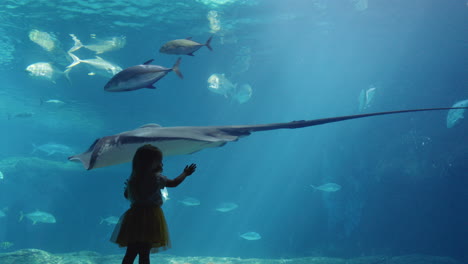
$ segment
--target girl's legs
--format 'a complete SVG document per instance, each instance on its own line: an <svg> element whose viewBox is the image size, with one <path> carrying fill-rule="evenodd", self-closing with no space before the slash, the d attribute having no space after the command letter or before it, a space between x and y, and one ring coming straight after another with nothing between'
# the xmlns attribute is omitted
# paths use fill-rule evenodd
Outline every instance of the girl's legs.
<svg viewBox="0 0 468 264"><path fill-rule="evenodd" d="M127 248L126 253L123 259L122 264L133 264L136 257L139 252L139 248L138 244L131 244L127 246Z"/></svg>
<svg viewBox="0 0 468 264"><path fill-rule="evenodd" d="M139 252L138 250L139 258L139 264L150 264L150 258L151 244L141 243L143 244L139 244Z"/></svg>

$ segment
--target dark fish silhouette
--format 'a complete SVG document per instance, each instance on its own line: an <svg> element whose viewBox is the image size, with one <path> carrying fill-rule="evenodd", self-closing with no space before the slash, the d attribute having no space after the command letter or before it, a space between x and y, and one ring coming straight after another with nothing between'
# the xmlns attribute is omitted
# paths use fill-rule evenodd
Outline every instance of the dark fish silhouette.
<svg viewBox="0 0 468 264"><path fill-rule="evenodd" d="M190 154L206 148L219 147L255 132L280 129L293 129L319 125L373 116L413 112L458 109L466 109L467 107L461 107L457 108L436 108L405 110L373 113L344 116L310 120L303 120L284 123L279 123L252 125L216 126L196 126L174 127L164 127L154 124L148 124L133 130L124 132L114 135L106 136L96 140L89 148L86 152L68 158L72 161L80 161L87 170L129 162L138 148L143 145L148 144L152 144L161 149L165 156Z"/></svg>
<svg viewBox="0 0 468 264"><path fill-rule="evenodd" d="M176 62L172 68L166 68L161 66L155 65L149 65L154 60L152 59L148 61L143 64L130 67L123 70L118 73L111 78L109 82L105 85L104 90L111 92L115 92L130 91L144 88L155 89L153 85L155 83L165 76L170 72L173 71L182 79L184 79L179 69L181 58L179 58Z"/></svg>
<svg viewBox="0 0 468 264"><path fill-rule="evenodd" d="M185 39L178 39L170 41L166 43L161 47L159 51L162 53L170 54L185 55L194 56L194 52L198 50L202 47L205 46L212 52L212 48L210 44L213 36L212 36L206 41L205 45L194 41L189 37Z"/></svg>

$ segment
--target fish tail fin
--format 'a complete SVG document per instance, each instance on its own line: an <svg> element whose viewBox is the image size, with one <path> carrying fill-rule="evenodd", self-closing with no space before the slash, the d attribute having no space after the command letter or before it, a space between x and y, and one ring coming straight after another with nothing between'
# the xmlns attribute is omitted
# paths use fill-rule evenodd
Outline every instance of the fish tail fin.
<svg viewBox="0 0 468 264"><path fill-rule="evenodd" d="M70 85L72 85L72 84L69 74L70 70L71 72L71 67L69 68L67 68L64 72L65 77Z"/></svg>
<svg viewBox="0 0 468 264"><path fill-rule="evenodd" d="M23 212L21 210L20 213L19 222L23 220L24 216Z"/></svg>
<svg viewBox="0 0 468 264"><path fill-rule="evenodd" d="M68 52L68 54L73 60L73 62L65 68L70 69L81 63L81 61L77 56L70 52Z"/></svg>
<svg viewBox="0 0 468 264"><path fill-rule="evenodd" d="M101 225L104 221L104 218L100 217L101 219L100 223Z"/></svg>
<svg viewBox="0 0 468 264"><path fill-rule="evenodd" d="M317 189L317 187L311 184L310 186L314 189L315 192Z"/></svg>
<svg viewBox="0 0 468 264"><path fill-rule="evenodd" d="M74 45L73 47L69 49L68 53L70 53L80 49L84 46L78 38L73 34L69 34L72 38L74 41Z"/></svg>
<svg viewBox="0 0 468 264"><path fill-rule="evenodd" d="M180 71L179 67L181 60L180 56L178 59L172 68L172 69L179 77L179 78L183 79L183 76L181 72Z"/></svg>
<svg viewBox="0 0 468 264"><path fill-rule="evenodd" d="M205 45L210 51L214 51L213 50L210 44L213 37L213 35L211 35L209 39L206 41Z"/></svg>

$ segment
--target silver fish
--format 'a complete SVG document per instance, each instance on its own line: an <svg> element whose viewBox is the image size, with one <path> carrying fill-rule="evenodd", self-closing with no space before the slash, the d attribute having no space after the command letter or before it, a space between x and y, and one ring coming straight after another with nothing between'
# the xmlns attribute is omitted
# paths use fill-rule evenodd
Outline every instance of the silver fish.
<svg viewBox="0 0 468 264"><path fill-rule="evenodd" d="M223 95L224 97L229 98L234 95L237 88L237 84L233 84L230 80L226 78L224 73L222 74L218 74L217 73L210 75L210 76L207 81L208 83L208 89L212 92Z"/></svg>
<svg viewBox="0 0 468 264"><path fill-rule="evenodd" d="M186 198L180 201L183 204L187 206L197 206L201 204L199 200L195 198L189 197Z"/></svg>
<svg viewBox="0 0 468 264"><path fill-rule="evenodd" d="M45 212L37 210L34 212L32 212L27 214L23 214L23 212L20 212L20 217L19 221L21 221L25 216L33 222L33 224L40 223L56 223L56 219L52 214Z"/></svg>
<svg viewBox="0 0 468 264"><path fill-rule="evenodd" d="M211 51L212 51L212 47L210 45L213 36L209 36L211 37L206 41L205 45L191 40L191 37L184 39L178 39L170 41L166 43L160 48L159 52L161 53L181 55L185 55L194 56L194 52L198 50L202 47L205 46Z"/></svg>
<svg viewBox="0 0 468 264"><path fill-rule="evenodd" d="M260 234L256 232L249 232L245 233L239 236L242 238L246 240L255 241L253 240L258 240L262 238Z"/></svg>
<svg viewBox="0 0 468 264"><path fill-rule="evenodd" d="M93 51L97 54L101 54L107 52L119 49L124 47L126 43L126 37L124 36L107 38L107 39L98 40L94 43L89 45L83 45L81 41L73 34L70 34L70 35L74 41L74 45L69 51L69 52L73 52L79 50L79 49L84 47L85 48Z"/></svg>
<svg viewBox="0 0 468 264"><path fill-rule="evenodd" d="M334 192L339 191L342 187L339 185L335 183L327 183L319 186L309 185L316 190L318 190L326 192Z"/></svg>
<svg viewBox="0 0 468 264"><path fill-rule="evenodd" d="M30 76L35 78L48 80L54 83L55 83L57 78L63 75L68 79L68 74L69 70L67 70L63 72L54 66L50 63L46 62L40 62L29 65L25 70Z"/></svg>
<svg viewBox="0 0 468 264"><path fill-rule="evenodd" d="M45 101L41 99L40 101L40 105L46 104L55 105L63 105L66 103L62 101L57 99L51 99L45 100Z"/></svg>
<svg viewBox="0 0 468 264"><path fill-rule="evenodd" d="M233 210L239 207L238 206L236 203L226 202L227 203L222 203L218 205L215 209L220 212L228 212Z"/></svg>
<svg viewBox="0 0 468 264"><path fill-rule="evenodd" d="M176 62L172 68L166 68L161 66L155 65L149 65L154 60L149 60L143 64L130 67L125 69L117 74L105 85L104 89L105 91L114 92L130 91L144 88L155 89L153 85L155 83L165 76L170 72L173 71L182 79L184 78L179 70L179 66L181 59L180 57Z"/></svg>
<svg viewBox="0 0 468 264"><path fill-rule="evenodd" d="M69 52L69 56L73 59L73 63L66 67L70 70L81 63L84 63L88 65L93 68L94 71L98 74L105 77L111 77L122 71L121 67L115 64L109 62L98 56L97 55L95 59L86 59L82 60L79 58L74 54Z"/></svg>

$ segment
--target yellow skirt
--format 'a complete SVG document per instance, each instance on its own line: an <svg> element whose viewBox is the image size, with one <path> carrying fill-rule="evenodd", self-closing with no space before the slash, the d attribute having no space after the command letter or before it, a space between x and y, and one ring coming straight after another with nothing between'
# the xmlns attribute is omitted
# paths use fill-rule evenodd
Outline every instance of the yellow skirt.
<svg viewBox="0 0 468 264"><path fill-rule="evenodd" d="M145 206L133 206L121 216L118 223L115 228L110 241L116 243L121 247L126 247L130 244L139 243L144 243L151 244L151 253L155 253L170 248L170 240L166 221L162 210L159 206L153 205L149 205Z"/></svg>

